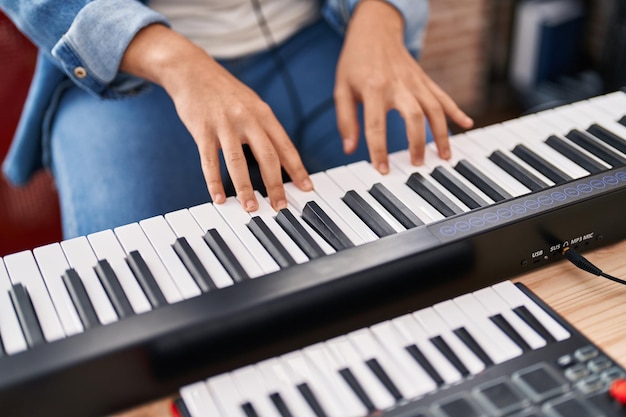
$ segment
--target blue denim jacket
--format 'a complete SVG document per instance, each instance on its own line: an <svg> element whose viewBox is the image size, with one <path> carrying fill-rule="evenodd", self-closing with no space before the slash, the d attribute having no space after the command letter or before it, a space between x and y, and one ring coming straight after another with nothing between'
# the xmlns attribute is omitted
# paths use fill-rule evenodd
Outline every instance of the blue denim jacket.
<svg viewBox="0 0 626 417"><path fill-rule="evenodd" d="M164 17L145 5L149 0L0 0L0 8L39 48L38 61L28 95L16 133L3 167L6 177L15 184L25 184L35 171L46 165L43 144L47 137L47 129L63 87L73 83L91 93L104 98L115 98L137 93L145 84L144 80L118 72L119 64L128 44L140 29L152 23L168 24ZM416 57L420 49L428 11L428 0L387 0L403 14L405 21L405 44ZM359 0L328 0L320 4L322 14L333 27L343 34L354 8Z"/></svg>

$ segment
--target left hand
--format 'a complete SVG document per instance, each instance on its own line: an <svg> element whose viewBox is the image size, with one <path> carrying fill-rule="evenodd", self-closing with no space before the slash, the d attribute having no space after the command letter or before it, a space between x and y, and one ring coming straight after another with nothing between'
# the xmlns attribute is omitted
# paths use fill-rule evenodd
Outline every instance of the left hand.
<svg viewBox="0 0 626 417"><path fill-rule="evenodd" d="M364 132L372 164L379 172L386 174L389 170L386 136L386 115L392 109L396 109L405 121L411 164L418 165L423 164L426 138L426 117L429 122L441 159L449 159L451 155L446 116L463 128L470 128L474 123L439 86L430 79L404 45L404 24L402 16L393 6L381 0L362 0L354 12L349 25L337 68L335 93L338 127L344 142L344 152L353 153L358 145L359 129L357 114L357 103L364 103Z"/></svg>

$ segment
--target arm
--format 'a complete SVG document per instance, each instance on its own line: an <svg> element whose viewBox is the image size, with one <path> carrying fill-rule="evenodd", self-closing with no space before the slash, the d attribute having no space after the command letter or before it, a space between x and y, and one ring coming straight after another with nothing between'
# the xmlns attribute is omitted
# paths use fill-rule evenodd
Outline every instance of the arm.
<svg viewBox="0 0 626 417"><path fill-rule="evenodd" d="M120 69L161 85L173 99L179 116L195 140L199 149L204 174L213 202L220 203L226 200L220 171L219 148L223 150L225 161L237 193L237 197L246 211L255 211L258 206L251 183L248 169L242 146L248 143L258 162L262 178L272 205L277 210L287 206L281 172L282 165L295 184L303 190L312 190L312 185L296 149L269 107L250 89L234 77L203 50L182 36L162 25L155 24L142 29L130 44L122 60Z"/></svg>
<svg viewBox="0 0 626 417"><path fill-rule="evenodd" d="M380 0L361 0L353 10L337 71L335 94L339 130L344 140L344 150L349 153L356 149L359 133L356 105L360 102L364 103L365 135L372 163L382 173L388 172L388 163L385 132L386 113L396 108L405 121L411 163L418 165L423 162L426 137L425 120L427 116L441 158L447 159L451 157L446 116L463 128L470 128L474 123L465 113L461 111L451 98L425 74L406 45L407 32L406 27L410 22L406 21L398 8L388 2ZM413 44L419 44L422 40L412 39ZM422 37L416 32L415 37Z"/></svg>

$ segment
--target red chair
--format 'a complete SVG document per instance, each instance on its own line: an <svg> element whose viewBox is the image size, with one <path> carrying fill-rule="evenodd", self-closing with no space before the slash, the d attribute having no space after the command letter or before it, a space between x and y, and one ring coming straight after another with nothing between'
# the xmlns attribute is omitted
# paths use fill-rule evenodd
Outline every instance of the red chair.
<svg viewBox="0 0 626 417"><path fill-rule="evenodd" d="M0 177L0 256L26 249L31 249L44 244L61 240L60 213L57 196L50 173L39 172L27 186L18 188L11 186L5 179ZM19 32L13 24L4 14L0 13L0 55L2 59L0 70L0 160L4 159L14 133L35 66L36 56L36 49L32 43Z"/></svg>

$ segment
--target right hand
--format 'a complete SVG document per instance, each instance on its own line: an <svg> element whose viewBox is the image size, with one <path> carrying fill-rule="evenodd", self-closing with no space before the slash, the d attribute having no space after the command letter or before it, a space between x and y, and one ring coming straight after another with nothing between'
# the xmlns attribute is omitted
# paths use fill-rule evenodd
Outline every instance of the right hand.
<svg viewBox="0 0 626 417"><path fill-rule="evenodd" d="M123 58L120 69L129 73L145 78L162 86L172 98L179 116L196 142L199 150L204 175L213 203L222 203L226 198L221 174L219 153L221 149L239 201L245 211L255 211L258 207L242 145L248 144L258 163L262 179L272 206L276 211L287 206L281 171L282 165L297 188L307 191L314 187L295 147L268 105L260 99L256 93L237 79L204 51L188 40L165 26L155 24L142 29L131 42Z"/></svg>

